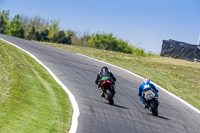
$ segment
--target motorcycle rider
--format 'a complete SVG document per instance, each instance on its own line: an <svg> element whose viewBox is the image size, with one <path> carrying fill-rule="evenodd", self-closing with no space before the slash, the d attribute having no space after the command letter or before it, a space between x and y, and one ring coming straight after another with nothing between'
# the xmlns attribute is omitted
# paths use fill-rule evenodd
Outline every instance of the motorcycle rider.
<svg viewBox="0 0 200 133"><path fill-rule="evenodd" d="M146 101L144 97L144 93L143 93L145 89L152 89L155 95L156 95L156 100L158 97L158 93L157 95L158 91L152 83L150 83L150 79L146 78L145 77L143 84L142 83L139 87L139 91L138 94L140 98L140 99L143 103L145 105L145 109L148 108L147 102Z"/></svg>
<svg viewBox="0 0 200 133"><path fill-rule="evenodd" d="M115 94L115 83L116 79L112 73L112 72L109 71L107 67L102 67L100 72L98 74L95 81L95 84L99 86L98 87L100 91L102 97L104 97L104 94L103 93L101 83L105 80L101 80L103 77L108 76L108 79L109 77L112 82L113 94L114 96Z"/></svg>

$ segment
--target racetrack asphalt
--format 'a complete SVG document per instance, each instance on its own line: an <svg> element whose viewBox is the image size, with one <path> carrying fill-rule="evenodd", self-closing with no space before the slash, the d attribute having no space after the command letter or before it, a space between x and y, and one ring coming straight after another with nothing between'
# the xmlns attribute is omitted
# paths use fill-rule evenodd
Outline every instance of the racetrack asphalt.
<svg viewBox="0 0 200 133"><path fill-rule="evenodd" d="M33 42L0 34L0 38L8 41L26 50L35 56L53 72L72 93L75 97L79 107L80 115L78 119L78 126L77 133L145 133L149 132L160 133L200 133L200 114L195 111L165 92L158 88L159 92L159 98L160 104L158 110L159 114L158 117L153 116L147 109L145 110L137 94L139 86L143 80L127 72L120 69L101 62L95 61L83 56L46 46ZM115 103L113 106L108 104L108 103L105 99L101 98L99 91L95 83L96 76L102 66L107 66L117 79L116 86L116 94L114 98Z"/></svg>

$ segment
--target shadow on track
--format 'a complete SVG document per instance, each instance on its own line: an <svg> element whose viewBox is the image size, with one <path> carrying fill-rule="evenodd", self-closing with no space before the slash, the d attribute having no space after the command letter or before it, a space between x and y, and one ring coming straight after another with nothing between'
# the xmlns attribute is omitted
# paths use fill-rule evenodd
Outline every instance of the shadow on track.
<svg viewBox="0 0 200 133"><path fill-rule="evenodd" d="M111 105L112 106L124 109L130 109L126 107L120 105L114 104L115 105ZM110 104L106 102L105 103L109 105L110 105Z"/></svg>
<svg viewBox="0 0 200 133"><path fill-rule="evenodd" d="M113 106L124 109L129 109L129 108L119 105L115 104Z"/></svg>
<svg viewBox="0 0 200 133"><path fill-rule="evenodd" d="M169 118L161 116L156 116L159 118L167 120L171 120Z"/></svg>
<svg viewBox="0 0 200 133"><path fill-rule="evenodd" d="M156 116L152 115L153 114L148 113L148 115L151 115L158 118L166 120L171 120L169 118L162 116L158 116L160 115Z"/></svg>

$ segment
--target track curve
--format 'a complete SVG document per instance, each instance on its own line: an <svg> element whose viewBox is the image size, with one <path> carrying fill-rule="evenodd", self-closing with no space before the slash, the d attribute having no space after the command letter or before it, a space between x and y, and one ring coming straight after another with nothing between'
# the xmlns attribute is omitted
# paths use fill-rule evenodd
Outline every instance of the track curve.
<svg viewBox="0 0 200 133"><path fill-rule="evenodd" d="M95 61L83 56L57 49L46 46L25 40L12 37L0 34L0 38L8 41L26 50L34 55L50 69L74 95L79 105L80 115L78 119L78 126L77 133L99 133L104 132L121 133L125 133L140 132L138 133L154 132L158 133L163 132L167 132L171 133L173 132L180 133L187 132L198 133L200 130L200 114L196 112L184 104L160 89L159 90L160 101L159 112L159 116L157 117L152 116L148 110L145 110L142 104L137 95L139 86L142 82L141 79L123 70L109 65L102 62ZM116 85L116 89L115 104L114 106L109 105L104 99L100 97L99 91L94 83L97 73L102 66L106 66L113 72L117 79Z"/></svg>

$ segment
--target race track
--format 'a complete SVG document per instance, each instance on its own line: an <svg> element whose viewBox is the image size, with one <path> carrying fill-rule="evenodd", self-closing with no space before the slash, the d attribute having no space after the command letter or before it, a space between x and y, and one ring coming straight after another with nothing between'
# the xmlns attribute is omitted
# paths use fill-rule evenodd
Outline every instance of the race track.
<svg viewBox="0 0 200 133"><path fill-rule="evenodd" d="M53 48L32 42L0 34L0 38L8 41L20 47L33 54L51 70L63 83L72 93L75 97L79 107L80 113L78 120L78 126L77 133L148 133L146 132L155 133L200 133L200 114L196 112L184 104L160 89L159 95L160 99L159 113L159 117L152 116L148 110L145 110L137 94L139 85L143 82L141 79L127 72L112 66L76 54ZM99 91L94 83L98 72L102 66L107 66L113 73L117 79L116 86L116 96L114 97L115 105L113 106L109 105L105 99L101 98Z"/></svg>

